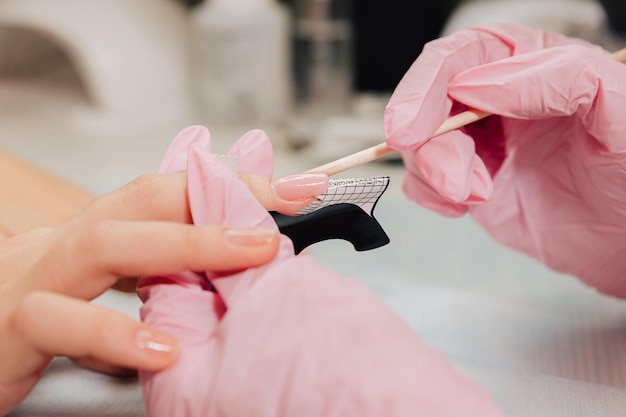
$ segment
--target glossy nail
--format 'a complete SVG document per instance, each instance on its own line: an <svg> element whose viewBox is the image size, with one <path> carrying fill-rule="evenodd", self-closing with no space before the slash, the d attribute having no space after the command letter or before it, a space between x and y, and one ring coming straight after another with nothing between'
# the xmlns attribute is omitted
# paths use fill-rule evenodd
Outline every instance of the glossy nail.
<svg viewBox="0 0 626 417"><path fill-rule="evenodd" d="M136 339L136 344L139 349L168 354L174 353L177 349L178 341L170 335L152 330L142 329L137 332Z"/></svg>
<svg viewBox="0 0 626 417"><path fill-rule="evenodd" d="M283 177L277 179L272 182L272 186L277 196L284 200L291 201L319 195L325 193L328 187L328 176L324 173L302 173Z"/></svg>
<svg viewBox="0 0 626 417"><path fill-rule="evenodd" d="M224 231L224 238L228 243L239 246L253 246L266 245L271 243L278 237L278 233L275 229L258 227L254 227L252 228L231 228Z"/></svg>

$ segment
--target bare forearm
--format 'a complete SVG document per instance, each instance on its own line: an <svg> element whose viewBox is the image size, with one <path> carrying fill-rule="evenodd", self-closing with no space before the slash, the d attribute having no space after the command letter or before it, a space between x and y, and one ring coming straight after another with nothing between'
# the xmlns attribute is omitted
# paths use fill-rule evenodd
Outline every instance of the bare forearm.
<svg viewBox="0 0 626 417"><path fill-rule="evenodd" d="M81 210L92 200L93 196L76 186L11 155L0 149L0 237L20 233L37 227L46 226L54 227L61 224Z"/></svg>

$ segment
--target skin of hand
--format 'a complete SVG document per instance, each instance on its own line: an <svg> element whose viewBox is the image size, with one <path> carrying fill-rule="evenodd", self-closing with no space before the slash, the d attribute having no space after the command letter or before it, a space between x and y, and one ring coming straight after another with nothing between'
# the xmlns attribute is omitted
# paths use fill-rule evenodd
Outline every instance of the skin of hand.
<svg viewBox="0 0 626 417"><path fill-rule="evenodd" d="M429 43L399 83L385 111L385 133L388 146L402 151L407 170L404 183L405 193L416 202L447 216L461 216L467 212L499 242L533 256L555 270L571 274L606 294L626 298L626 180L626 118L622 115L626 104L626 66L614 60L607 51L579 40L516 25L501 24L463 30ZM429 139L445 118L469 108L486 111L494 115L459 130Z"/></svg>
<svg viewBox="0 0 626 417"><path fill-rule="evenodd" d="M422 415L445 417L468 415L487 417L502 416L482 389L457 370L441 355L423 343L407 325L381 303L373 293L353 280L342 277L322 266L308 255L295 256L289 238L281 236L278 253L270 263L232 274L209 269L143 277L139 280L138 293L145 302L140 312L145 323L174 335L181 341L181 355L174 365L160 372L140 372L148 414L152 417L169 416L325 416L386 417ZM162 166L162 172L187 171L190 206L194 224L228 227L276 227L268 213L242 182L211 153L209 133L201 131L191 140L179 139L172 144ZM272 165L270 144L261 132L251 132L240 139L231 151L239 156L240 170L271 178Z"/></svg>
<svg viewBox="0 0 626 417"><path fill-rule="evenodd" d="M0 215L0 237L7 237L28 231L38 227L57 227L63 224L94 200L92 195L76 186L36 167L0 149Z"/></svg>

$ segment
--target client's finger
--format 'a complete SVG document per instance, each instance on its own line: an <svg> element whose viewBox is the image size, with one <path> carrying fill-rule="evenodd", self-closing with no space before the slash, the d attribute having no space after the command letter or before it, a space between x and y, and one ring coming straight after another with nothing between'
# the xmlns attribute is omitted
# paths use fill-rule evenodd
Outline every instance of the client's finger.
<svg viewBox="0 0 626 417"><path fill-rule="evenodd" d="M64 356L101 361L118 367L149 370L160 370L173 363L178 355L179 349L178 341L170 335L137 322L119 312L61 295L43 292L34 292L24 297L16 309L12 322L27 344L26 354L35 350L44 356ZM13 357L11 362L17 367L27 366L31 361L22 360L19 356L20 352L15 352L19 357Z"/></svg>
<svg viewBox="0 0 626 417"><path fill-rule="evenodd" d="M73 362L80 367L96 372L108 375L123 377L128 377L137 376L137 370L129 368L114 365L92 358L72 358L72 362Z"/></svg>
<svg viewBox="0 0 626 417"><path fill-rule="evenodd" d="M186 193L186 179L184 173L174 173L172 174L146 174L135 179L128 184L96 200L86 208L79 219L82 223L97 219L144 220L157 220L190 223L191 221Z"/></svg>
<svg viewBox="0 0 626 417"><path fill-rule="evenodd" d="M326 192L328 185L328 176L323 173L299 174L273 179L273 151L270 139L263 130L257 129L246 132L229 150L228 155L238 159L238 169L239 177L253 193L265 209L277 211L287 215L295 215L297 211L305 207L315 200L317 196Z"/></svg>
<svg viewBox="0 0 626 417"><path fill-rule="evenodd" d="M239 177L249 188L265 209L276 211L288 215L295 215L297 211L305 207L312 202L316 200L318 196L325 193L328 187L328 176L323 173L302 173L283 177L275 179L261 176L240 174Z"/></svg>
<svg viewBox="0 0 626 417"><path fill-rule="evenodd" d="M113 285L119 278L144 276L165 275L187 270L198 271L232 271L262 264L272 259L278 247L279 235L275 228L249 227L196 226L163 222L134 222L110 220L97 223L86 229L75 230L69 235L59 237L58 243L46 253L31 271L23 289L27 291L46 290L65 294L84 299L92 299Z"/></svg>

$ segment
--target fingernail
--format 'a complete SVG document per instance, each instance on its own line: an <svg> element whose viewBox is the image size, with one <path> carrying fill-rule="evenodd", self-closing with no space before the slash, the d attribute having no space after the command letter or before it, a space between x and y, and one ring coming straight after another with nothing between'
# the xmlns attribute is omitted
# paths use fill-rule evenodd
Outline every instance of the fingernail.
<svg viewBox="0 0 626 417"><path fill-rule="evenodd" d="M275 229L258 227L251 228L232 228L224 230L224 237L227 242L239 246L252 246L267 245L277 238L278 234Z"/></svg>
<svg viewBox="0 0 626 417"><path fill-rule="evenodd" d="M281 199L291 201L319 195L325 193L328 187L328 176L324 173L305 173L287 176L277 179L272 182L272 186L277 196Z"/></svg>
<svg viewBox="0 0 626 417"><path fill-rule="evenodd" d="M152 351L162 353L172 354L177 350L178 342L174 337L157 331L144 329L137 332L136 340L136 344L139 349Z"/></svg>

